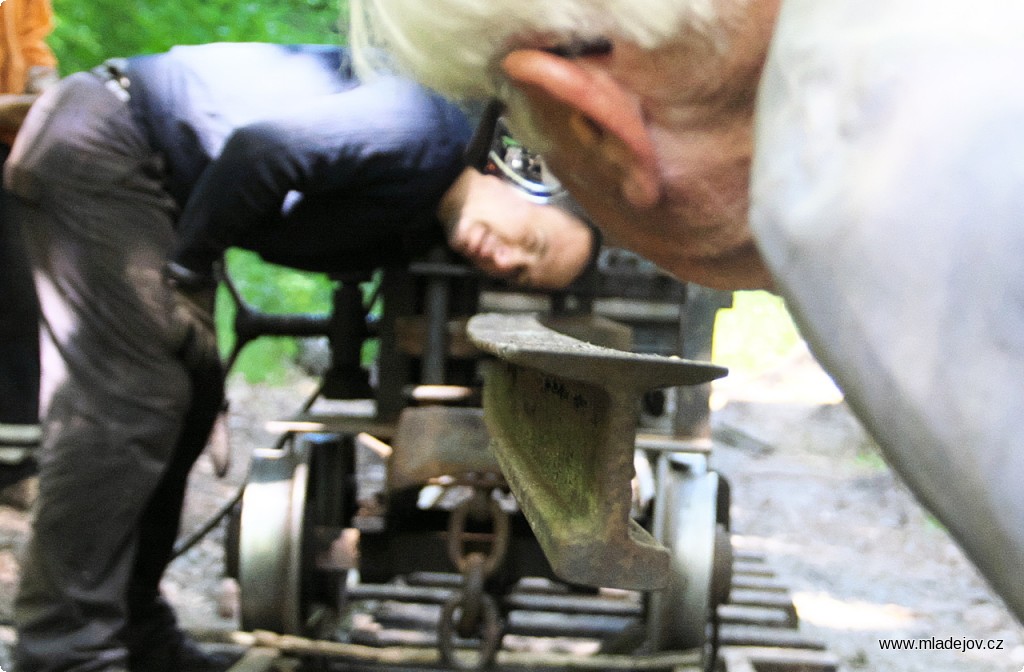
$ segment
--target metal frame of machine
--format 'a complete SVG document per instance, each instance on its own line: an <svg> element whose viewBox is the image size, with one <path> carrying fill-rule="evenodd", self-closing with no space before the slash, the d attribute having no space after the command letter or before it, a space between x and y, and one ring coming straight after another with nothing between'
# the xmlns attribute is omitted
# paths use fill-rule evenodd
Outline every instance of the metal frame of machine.
<svg viewBox="0 0 1024 672"><path fill-rule="evenodd" d="M690 289L664 276L645 261L620 250L605 250L593 272L564 294L523 293L485 279L438 251L408 268L385 270L378 290L385 307L378 320L361 300L360 277L340 277L330 316L262 316L242 304L238 314L239 347L262 334L327 335L334 357L319 394L299 416L272 424L283 436L277 448L255 450L249 479L229 536L229 565L241 585L242 628L376 647L396 642L367 634L383 626L352 626L354 605L391 599L429 605L416 620L434 624L433 634L411 636L407 643L436 646L442 663L454 667L493 665L506 633L544 634L545 628L514 608L532 593L522 585L541 582L549 592L545 614L557 614L559 602L592 604L591 625L556 623L547 635L592 639L602 652L689 656L705 667L713 660L715 607L726 598L730 581L727 486L709 466L707 382L725 372L695 359L708 359L714 315L730 295ZM373 387L357 364L362 342L380 338ZM631 484L636 465L652 465L644 499ZM541 449L527 459L512 458L527 426L525 442ZM589 433L578 433L588 423L571 415L590 413ZM517 325L528 325L529 335L513 336ZM552 479L560 459L565 480ZM372 403L336 401L370 396ZM576 487L575 496L554 498Z"/></svg>

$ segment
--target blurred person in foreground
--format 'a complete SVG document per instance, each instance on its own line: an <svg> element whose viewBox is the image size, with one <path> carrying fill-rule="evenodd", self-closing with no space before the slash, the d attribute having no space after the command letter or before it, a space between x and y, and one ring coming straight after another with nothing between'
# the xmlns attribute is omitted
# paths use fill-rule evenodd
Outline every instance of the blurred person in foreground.
<svg viewBox="0 0 1024 672"><path fill-rule="evenodd" d="M228 669L233 657L202 649L184 633L160 591L160 580L172 557L189 471L203 448L223 401L223 376L213 322L216 265L229 245L252 249L269 261L313 271L354 271L404 263L446 240L488 271L536 286L562 286L591 261L596 240L587 225L565 212L528 202L508 184L465 168L463 152L472 130L462 110L409 80L393 77L362 84L351 72L347 50L329 45L221 44L176 47L165 53L111 60L93 70L69 76L44 94L27 117L4 173L27 242L43 315L43 434L39 462L39 499L14 610L18 639L14 652L17 672L213 672Z"/></svg>
<svg viewBox="0 0 1024 672"><path fill-rule="evenodd" d="M32 448L38 440L39 353L38 338L38 307L29 267L16 222L5 211L6 194L0 187L0 490L33 472ZM56 58L45 41L53 26L53 13L48 0L7 0L0 4L0 166L6 160L15 137L29 108L41 91L57 80Z"/></svg>
<svg viewBox="0 0 1024 672"><path fill-rule="evenodd" d="M1024 423L1019 422L1024 390L1024 100L1016 65L1024 58L1024 6L992 0L969 4L898 0L868 11L854 0L358 0L354 5L357 50L370 70L380 60L455 98L496 98L504 101L513 131L539 153L612 241L638 251L681 279L721 288L770 288L782 294L810 345L903 480L947 528L1016 615L1024 619L1024 495Z"/></svg>

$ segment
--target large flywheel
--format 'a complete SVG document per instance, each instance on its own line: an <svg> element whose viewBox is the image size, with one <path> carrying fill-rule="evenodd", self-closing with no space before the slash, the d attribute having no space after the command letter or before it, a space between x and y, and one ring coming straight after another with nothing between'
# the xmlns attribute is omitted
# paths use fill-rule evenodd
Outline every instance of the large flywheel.
<svg viewBox="0 0 1024 672"><path fill-rule="evenodd" d="M245 630L263 629L290 634L299 634L304 630L303 579L311 561L307 505L309 490L309 447L303 443L280 450L257 449L253 454L249 480L243 495L239 526L238 577L241 593L241 625Z"/></svg>
<svg viewBox="0 0 1024 672"><path fill-rule="evenodd" d="M309 635L314 620L336 608L344 571L321 558L347 524L354 502L354 472L352 444L348 438L333 434L300 434L289 438L282 449L254 451L249 478L242 499L238 522L237 569L241 601L242 628L268 630L289 634Z"/></svg>
<svg viewBox="0 0 1024 672"><path fill-rule="evenodd" d="M647 631L648 647L655 651L706 649L712 644L716 605L726 598L731 577L731 554L723 522L728 516L720 508L724 503L720 493L724 490L718 474L708 469L706 456L698 453L666 453L658 457L656 482L657 492L653 523L653 536L670 549L672 558L668 584L663 590L650 592L647 606Z"/></svg>

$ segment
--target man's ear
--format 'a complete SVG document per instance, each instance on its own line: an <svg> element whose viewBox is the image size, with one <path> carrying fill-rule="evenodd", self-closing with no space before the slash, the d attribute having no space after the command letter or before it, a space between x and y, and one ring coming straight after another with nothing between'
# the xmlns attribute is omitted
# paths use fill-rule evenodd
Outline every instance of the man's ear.
<svg viewBox="0 0 1024 672"><path fill-rule="evenodd" d="M567 131L573 134L578 142L586 146L596 146L606 160L618 164L623 176L622 192L625 198L638 208L651 207L660 198L660 182L655 151L645 124L642 111L635 98L607 73L583 67L573 60L537 49L520 49L510 53L502 60L502 68L513 85L541 107L555 103L570 109Z"/></svg>

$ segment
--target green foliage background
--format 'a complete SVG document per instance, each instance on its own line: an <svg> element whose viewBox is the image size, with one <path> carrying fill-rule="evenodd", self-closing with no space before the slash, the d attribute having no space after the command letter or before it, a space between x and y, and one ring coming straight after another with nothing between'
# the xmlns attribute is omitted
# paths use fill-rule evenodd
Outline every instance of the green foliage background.
<svg viewBox="0 0 1024 672"><path fill-rule="evenodd" d="M62 75L91 68L110 57L162 52L177 44L196 44L219 41L249 41L283 43L345 43L342 17L347 17L347 0L276 0L272 3L237 0L52 0L56 17L55 28L48 41L59 59ZM228 270L246 301L268 312L322 312L330 307L331 284L324 276L297 272L265 264L255 255L232 249L227 256ZM296 352L294 339L263 338L248 346L234 367L252 381L278 379L283 373L282 361ZM227 353L233 344L231 324L234 312L224 290L218 302L218 330L222 338L222 349Z"/></svg>
<svg viewBox="0 0 1024 672"><path fill-rule="evenodd" d="M719 312L716 320L713 353L713 361L727 367L734 373L755 374L767 371L783 362L801 341L801 337L791 318L782 298L764 291L745 291L733 293L733 307Z"/></svg>
<svg viewBox="0 0 1024 672"><path fill-rule="evenodd" d="M272 2L256 2L248 0L114 0L52 0L57 25L49 40L60 61L60 71L64 74L90 68L110 57L160 52L178 44L194 44L218 41L252 41L286 43L332 43L340 40L339 17L347 15L347 0L276 0Z"/></svg>

